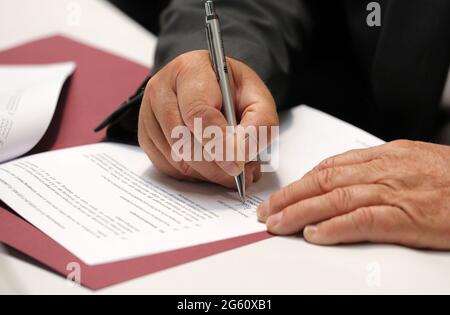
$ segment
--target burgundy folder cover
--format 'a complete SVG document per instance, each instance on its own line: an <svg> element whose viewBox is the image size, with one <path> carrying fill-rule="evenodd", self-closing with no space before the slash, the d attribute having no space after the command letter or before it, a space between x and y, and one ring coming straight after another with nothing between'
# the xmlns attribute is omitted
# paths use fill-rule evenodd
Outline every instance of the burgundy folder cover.
<svg viewBox="0 0 450 315"><path fill-rule="evenodd" d="M149 73L150 69L109 53L85 45L61 36L55 36L26 44L0 53L0 64L41 64L71 61L75 61L77 65L76 71L65 87L52 124L42 140L29 154L94 143L103 139L105 133L95 134L93 129L135 91ZM90 266L85 264L55 241L0 203L0 241L24 253L62 275L67 276L72 272L72 263L77 263L81 268L80 279L83 286L96 290L185 263L256 242L270 237L269 233L260 233L169 252L104 265Z"/></svg>

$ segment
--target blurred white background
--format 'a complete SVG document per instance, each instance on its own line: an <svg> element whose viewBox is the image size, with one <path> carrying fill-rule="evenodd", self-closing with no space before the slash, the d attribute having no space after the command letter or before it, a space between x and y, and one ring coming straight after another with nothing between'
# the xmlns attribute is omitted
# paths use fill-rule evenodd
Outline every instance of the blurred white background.
<svg viewBox="0 0 450 315"><path fill-rule="evenodd" d="M56 34L67 35L82 42L101 48L125 57L141 64L148 66L152 65L156 38L141 26L130 19L108 2L104 0L0 0L0 50L8 48L28 41Z"/></svg>

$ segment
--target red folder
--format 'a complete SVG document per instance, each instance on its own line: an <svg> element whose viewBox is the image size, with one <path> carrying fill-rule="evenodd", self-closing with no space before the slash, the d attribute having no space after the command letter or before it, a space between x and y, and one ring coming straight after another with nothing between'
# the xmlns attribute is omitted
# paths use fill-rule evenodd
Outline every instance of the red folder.
<svg viewBox="0 0 450 315"><path fill-rule="evenodd" d="M0 53L0 64L40 64L70 61L77 62L77 70L66 85L53 121L48 131L42 140L30 154L39 152L95 143L103 139L104 134L94 134L93 129L119 105L132 94L148 74L150 70L140 65L103 51L82 44L61 36L56 36L23 45ZM269 238L269 233L260 233L145 257L108 264L93 266L86 265L63 247L9 209L4 205L0 205L0 232L0 241L30 256L60 274L66 276L72 272L71 263L78 263L81 268L81 284L95 290L99 289L182 264Z"/></svg>

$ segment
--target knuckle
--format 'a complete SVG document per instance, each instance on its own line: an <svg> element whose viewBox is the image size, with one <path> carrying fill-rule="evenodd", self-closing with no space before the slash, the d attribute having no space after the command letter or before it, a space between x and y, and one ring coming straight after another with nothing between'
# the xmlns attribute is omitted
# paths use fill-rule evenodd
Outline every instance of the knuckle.
<svg viewBox="0 0 450 315"><path fill-rule="evenodd" d="M335 157L331 157L321 162L318 167L318 170L324 170L328 168L333 168L336 164L336 159Z"/></svg>
<svg viewBox="0 0 450 315"><path fill-rule="evenodd" d="M330 191L332 187L333 182L336 175L335 169L333 168L329 168L319 171L315 177L316 184L319 189L324 193Z"/></svg>
<svg viewBox="0 0 450 315"><path fill-rule="evenodd" d="M180 55L172 61L172 63L173 67L177 69L180 73L188 72L192 70L194 70L193 65L197 65L200 64L205 61L208 62L208 66L210 61L209 52L205 50L200 50L198 51L192 51L184 53Z"/></svg>
<svg viewBox="0 0 450 315"><path fill-rule="evenodd" d="M374 160L366 164L367 170L367 172L378 174L384 174L388 173L390 167L392 167L392 162L386 160L378 159L379 160Z"/></svg>
<svg viewBox="0 0 450 315"><path fill-rule="evenodd" d="M177 58L176 57L173 61L173 64L175 68L177 68L181 70L187 67L191 64L192 60L192 53L190 52L179 55Z"/></svg>
<svg viewBox="0 0 450 315"><path fill-rule="evenodd" d="M383 202L388 204L399 200L399 194L395 191L392 189L392 185L388 184L383 184L383 183L378 185L378 194Z"/></svg>
<svg viewBox="0 0 450 315"><path fill-rule="evenodd" d="M159 85L152 85L146 92L144 96L143 102L141 108L143 108L148 112L152 111L150 112L154 113L158 110L161 103L160 90L158 86Z"/></svg>
<svg viewBox="0 0 450 315"><path fill-rule="evenodd" d="M148 97L146 98L150 100L157 94L160 89L160 82L158 74L157 76L153 77L147 84L145 91L145 95Z"/></svg>
<svg viewBox="0 0 450 315"><path fill-rule="evenodd" d="M335 210L342 211L350 208L351 196L349 189L339 188L335 190L329 195L330 197L330 201L331 205Z"/></svg>
<svg viewBox="0 0 450 315"><path fill-rule="evenodd" d="M414 142L409 140L396 140L388 144L390 146L400 148L412 148L414 146Z"/></svg>
<svg viewBox="0 0 450 315"><path fill-rule="evenodd" d="M210 109L208 105L206 105L204 101L199 99L194 101L187 105L188 108L185 113L185 119L190 122L193 122L195 119L200 118L204 118L207 114Z"/></svg>
<svg viewBox="0 0 450 315"><path fill-rule="evenodd" d="M362 233L366 232L370 232L373 228L375 219L374 220L374 215L372 209L367 207L363 208L361 208L352 213L351 217L353 225L354 225L355 229L361 232Z"/></svg>
<svg viewBox="0 0 450 315"><path fill-rule="evenodd" d="M387 178L379 181L378 184L382 185L392 191L398 194L399 193L405 190L408 186L406 182L401 179L395 178ZM387 199L388 198L393 196L385 195Z"/></svg>

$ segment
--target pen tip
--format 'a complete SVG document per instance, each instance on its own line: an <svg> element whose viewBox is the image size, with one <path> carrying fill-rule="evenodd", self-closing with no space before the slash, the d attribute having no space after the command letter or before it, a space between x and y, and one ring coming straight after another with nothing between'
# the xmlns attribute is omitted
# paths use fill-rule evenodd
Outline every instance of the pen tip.
<svg viewBox="0 0 450 315"><path fill-rule="evenodd" d="M245 172L243 172L243 173L236 177L235 178L236 184L240 199L243 202L241 203L246 203L246 196L245 177Z"/></svg>

